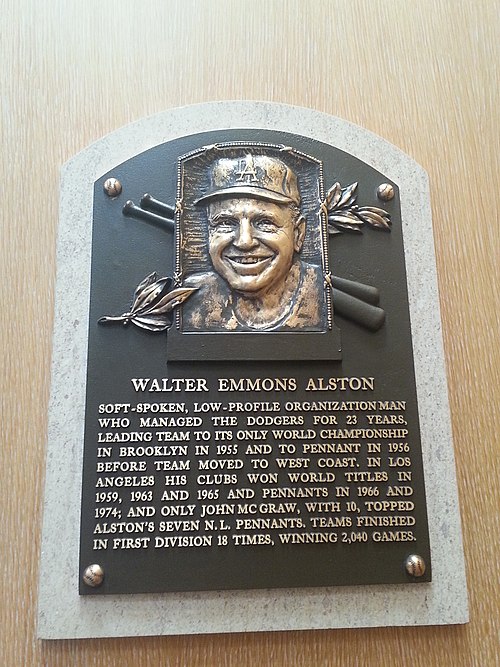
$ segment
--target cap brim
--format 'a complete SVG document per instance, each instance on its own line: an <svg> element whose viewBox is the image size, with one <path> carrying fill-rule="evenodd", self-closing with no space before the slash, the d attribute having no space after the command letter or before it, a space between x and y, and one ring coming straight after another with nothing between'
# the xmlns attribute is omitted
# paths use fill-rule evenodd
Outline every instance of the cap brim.
<svg viewBox="0 0 500 667"><path fill-rule="evenodd" d="M216 198L227 196L244 194L252 197L282 204L294 203L292 198L286 196L263 188L248 186L239 186L235 187L231 187L215 191L207 194L201 197L194 202L195 205L209 201Z"/></svg>

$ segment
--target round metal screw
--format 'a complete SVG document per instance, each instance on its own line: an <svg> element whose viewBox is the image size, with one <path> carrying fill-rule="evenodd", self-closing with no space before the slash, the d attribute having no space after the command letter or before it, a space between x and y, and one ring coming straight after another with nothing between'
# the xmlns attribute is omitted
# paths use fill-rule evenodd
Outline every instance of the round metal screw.
<svg viewBox="0 0 500 667"><path fill-rule="evenodd" d="M104 577L104 572L102 568L99 564L90 564L85 570L83 574L83 580L86 585L92 587L97 587L101 585L103 581Z"/></svg>
<svg viewBox="0 0 500 667"><path fill-rule="evenodd" d="M412 554L407 558L405 562L405 566L407 573L414 577L420 577L424 575L426 568L425 561L421 556L416 554Z"/></svg>
<svg viewBox="0 0 500 667"><path fill-rule="evenodd" d="M383 183L377 187L377 195L380 200L385 201L389 201L393 199L395 194L394 188L391 184L387 183Z"/></svg>
<svg viewBox="0 0 500 667"><path fill-rule="evenodd" d="M104 183L103 187L106 194L110 197L116 197L120 194L122 190L122 186L119 180L115 178L108 178Z"/></svg>

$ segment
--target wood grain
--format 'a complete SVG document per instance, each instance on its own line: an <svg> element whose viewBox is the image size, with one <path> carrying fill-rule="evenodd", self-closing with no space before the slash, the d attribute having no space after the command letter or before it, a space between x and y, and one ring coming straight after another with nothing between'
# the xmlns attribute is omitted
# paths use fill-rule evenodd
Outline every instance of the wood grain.
<svg viewBox="0 0 500 667"><path fill-rule="evenodd" d="M490 666L499 664L499 465L498 448L500 366L499 339L499 230L500 134L498 130L500 41L500 17L496 0L443 0L299 1L173 0L105 2L5 0L0 15L2 161L0 167L3 215L0 271L5 298L1 314L3 384L0 483L2 497L0 663L5 666L218 665L412 665ZM254 99L291 103L338 115L383 136L415 158L429 173L433 197L433 213L443 322L471 604L471 622L469 626L274 633L114 640L41 642L35 638L36 607L52 321L59 168L64 161L96 139L126 123L171 107L215 99Z"/></svg>

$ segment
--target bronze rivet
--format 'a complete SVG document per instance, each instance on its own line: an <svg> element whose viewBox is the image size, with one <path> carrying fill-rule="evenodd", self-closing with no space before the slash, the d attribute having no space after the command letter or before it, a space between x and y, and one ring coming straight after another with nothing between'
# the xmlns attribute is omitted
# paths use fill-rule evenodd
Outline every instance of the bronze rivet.
<svg viewBox="0 0 500 667"><path fill-rule="evenodd" d="M412 554L406 559L405 564L406 571L413 577L421 577L425 573L426 567L424 559L420 556L416 554Z"/></svg>
<svg viewBox="0 0 500 667"><path fill-rule="evenodd" d="M83 580L85 584L91 587L97 587L101 585L103 581L104 577L104 572L101 566L97 564L90 564L85 570L83 574Z"/></svg>
<svg viewBox="0 0 500 667"><path fill-rule="evenodd" d="M122 186L119 180L115 178L108 178L104 183L103 187L106 194L110 197L116 197L120 194L122 190Z"/></svg>
<svg viewBox="0 0 500 667"><path fill-rule="evenodd" d="M395 194L394 188L391 184L387 183L383 183L377 187L377 195L379 199L385 201L389 201L393 199Z"/></svg>

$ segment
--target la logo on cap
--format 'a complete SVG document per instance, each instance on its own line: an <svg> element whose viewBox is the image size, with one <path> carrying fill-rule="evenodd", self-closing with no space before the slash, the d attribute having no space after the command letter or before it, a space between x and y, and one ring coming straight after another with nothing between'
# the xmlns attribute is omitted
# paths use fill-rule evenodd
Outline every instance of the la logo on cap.
<svg viewBox="0 0 500 667"><path fill-rule="evenodd" d="M240 171L235 172L238 177L236 180L238 182L244 182L246 178L246 183L258 183L258 179L253 160L253 156L251 154L247 154L246 157L241 159L239 163L239 167Z"/></svg>

